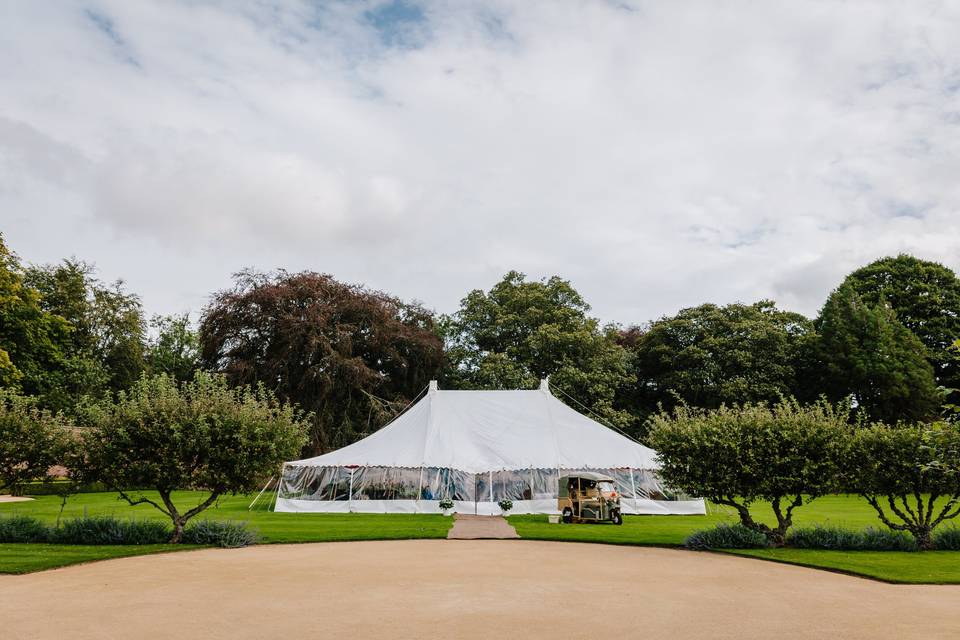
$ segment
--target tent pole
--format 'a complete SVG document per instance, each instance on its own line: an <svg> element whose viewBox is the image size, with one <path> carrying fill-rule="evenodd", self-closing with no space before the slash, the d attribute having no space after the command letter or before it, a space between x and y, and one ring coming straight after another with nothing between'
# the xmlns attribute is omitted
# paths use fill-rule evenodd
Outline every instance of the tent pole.
<svg viewBox="0 0 960 640"><path fill-rule="evenodd" d="M275 507L277 503L282 482L283 474L283 468L279 477L278 475L276 490L274 493L274 498L271 506L271 510L275 512Z"/></svg>
<svg viewBox="0 0 960 640"><path fill-rule="evenodd" d="M348 502L348 511L352 512L353 490L354 473L355 469L351 468L350 471L349 485Z"/></svg>
<svg viewBox="0 0 960 640"><path fill-rule="evenodd" d="M422 496L423 481L424 473L424 469L421 465L420 471L420 475L418 487L417 503L416 507L416 511L419 512L420 508L420 503Z"/></svg>
<svg viewBox="0 0 960 640"><path fill-rule="evenodd" d="M634 471L632 467L629 468L630 473L631 485L635 507L636 508L638 496L637 497L636 485L634 477Z"/></svg>
<svg viewBox="0 0 960 640"><path fill-rule="evenodd" d="M493 484L492 471L488 472L489 476L489 497L490 503L493 503Z"/></svg>
<svg viewBox="0 0 960 640"><path fill-rule="evenodd" d="M266 490L269 485L273 480L273 475L271 477L254 499L248 506L248 510L251 510L256 503L260 498Z"/></svg>

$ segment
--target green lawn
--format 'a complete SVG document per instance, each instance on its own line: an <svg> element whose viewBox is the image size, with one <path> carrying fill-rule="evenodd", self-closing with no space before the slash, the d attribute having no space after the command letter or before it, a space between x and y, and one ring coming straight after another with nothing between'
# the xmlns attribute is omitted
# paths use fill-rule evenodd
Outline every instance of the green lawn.
<svg viewBox="0 0 960 640"><path fill-rule="evenodd" d="M795 549L759 549L730 551L741 555L857 574L891 582L951 584L960 584L960 552L848 552ZM522 538L530 539L635 545L666 546L680 545L692 532L722 523L736 523L738 519L733 512L712 505L707 516L626 516L622 526L603 524L549 524L546 515L512 515L509 520ZM829 496L815 501L798 509L794 518L795 526L826 524L849 528L882 527L874 511L866 502L854 496ZM757 520L773 523L768 506L758 504L752 511Z"/></svg>
<svg viewBox="0 0 960 640"><path fill-rule="evenodd" d="M865 576L889 582L919 584L960 584L960 551L897 552L855 551L850 552L784 548L784 549L731 550L723 552L744 556L817 568L822 568Z"/></svg>
<svg viewBox="0 0 960 640"><path fill-rule="evenodd" d="M453 520L439 515L375 514L297 514L268 512L262 503L254 512L247 509L251 496L224 497L220 503L203 513L200 518L241 520L257 531L265 543L319 542L352 540L444 538ZM960 552L841 552L793 549L735 551L740 555L847 572L893 582L960 584ZM707 516L627 516L622 526L599 524L551 525L544 515L519 515L508 518L522 538L614 544L666 546L679 546L690 533L722 523L738 521L732 512L712 506ZM21 573L93 560L169 550L171 546L84 546L21 544L0 544L0 573ZM834 496L820 499L797 510L794 521L798 527L825 524L854 528L881 526L873 510L858 497ZM163 515L149 505L129 506L110 493L89 493L70 498L63 517L102 514L111 514L123 517L163 519ZM42 496L33 502L0 504L0 514L22 513L53 523L59 510L59 500L53 496ZM178 505L187 507L198 502L203 494L198 492L179 492L175 497ZM767 508L758 504L754 516L768 521Z"/></svg>
<svg viewBox="0 0 960 640"><path fill-rule="evenodd" d="M721 523L735 523L739 521L732 509L710 505L707 516L627 516L622 526L603 524L584 524L550 525L545 515L524 515L510 516L509 520L522 538L643 545L680 545L693 532L712 527ZM874 511L865 501L853 496L829 496L817 500L796 510L794 518L795 526L811 526L815 524L826 524L857 529L869 526L877 527L881 526ZM767 505L757 505L752 510L755 519L773 524L772 513Z"/></svg>
<svg viewBox="0 0 960 640"><path fill-rule="evenodd" d="M22 574L91 561L163 552L194 549L198 547L187 545L101 545L97 546L83 545L39 544L9 544L0 544L0 573Z"/></svg>
<svg viewBox="0 0 960 640"><path fill-rule="evenodd" d="M200 515L198 519L237 520L244 521L257 532L264 543L280 543L429 538L445 538L453 520L442 515L374 514L301 514L268 512L260 503L254 511L246 509L253 496L228 496ZM157 552L180 547L168 545L81 546L26 544L0 544L0 573L22 573L93 560ZM147 518L165 520L165 516L150 505L129 506L112 493L88 493L71 497L62 516L70 518L86 515L115 515L119 517ZM16 513L36 517L51 523L55 523L60 507L59 497L39 496L35 501L0 504L0 515ZM177 492L173 498L178 507L191 507L203 498L202 492Z"/></svg>

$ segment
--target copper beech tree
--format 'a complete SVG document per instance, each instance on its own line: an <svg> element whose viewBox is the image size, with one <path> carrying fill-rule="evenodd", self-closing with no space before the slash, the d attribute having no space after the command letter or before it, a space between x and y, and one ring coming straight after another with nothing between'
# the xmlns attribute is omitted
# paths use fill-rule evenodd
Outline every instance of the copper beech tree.
<svg viewBox="0 0 960 640"><path fill-rule="evenodd" d="M236 276L235 288L216 293L203 315L199 332L202 362L207 368L224 373L232 384L263 384L284 401L293 402L313 414L308 454L345 446L380 427L426 387L443 363L443 345L435 330L433 314L417 304L409 304L391 296L356 285L344 284L327 275L312 272L290 273L282 271L268 274L247 271Z"/></svg>
<svg viewBox="0 0 960 640"><path fill-rule="evenodd" d="M835 407L824 401L804 406L792 400L782 400L774 405L752 404L708 410L680 406L670 413L660 413L652 418L648 442L658 453L661 465L660 476L669 486L735 509L744 527L765 534L771 546L783 546L795 510L813 499L837 491L841 486L843 465L850 433L849 412L844 406ZM769 503L777 525L770 526L754 519L750 506L760 501Z"/></svg>
<svg viewBox="0 0 960 640"><path fill-rule="evenodd" d="M114 401L108 401L90 408L86 420L92 425L84 431L81 446L82 473L86 480L96 480L117 491L131 505L150 504L168 516L173 524L172 543L180 542L184 528L189 520L209 507L222 495L252 491L282 463L298 454L305 440L306 426L297 410L288 404L280 404L269 391L244 387L230 388L222 377L200 372L192 380L179 384L166 374L142 378ZM175 492L190 489L205 491L206 495L198 502L189 505L177 504Z"/></svg>

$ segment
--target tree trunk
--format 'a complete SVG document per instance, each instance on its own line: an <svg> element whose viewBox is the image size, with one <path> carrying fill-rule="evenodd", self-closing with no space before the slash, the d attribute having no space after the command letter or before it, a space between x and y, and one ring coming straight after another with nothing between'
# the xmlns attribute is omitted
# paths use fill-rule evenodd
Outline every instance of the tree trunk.
<svg viewBox="0 0 960 640"><path fill-rule="evenodd" d="M923 527L913 529L911 532L914 536L918 546L918 550L923 551L928 551L934 549L932 538L932 533L931 528Z"/></svg>
<svg viewBox="0 0 960 640"><path fill-rule="evenodd" d="M785 544L786 530L782 527L777 527L779 528L769 530L765 532L770 546L776 548L783 547Z"/></svg>
<svg viewBox="0 0 960 640"><path fill-rule="evenodd" d="M181 542L185 525L185 518L174 518L173 521L174 526L172 535L170 541L171 544L177 544Z"/></svg>

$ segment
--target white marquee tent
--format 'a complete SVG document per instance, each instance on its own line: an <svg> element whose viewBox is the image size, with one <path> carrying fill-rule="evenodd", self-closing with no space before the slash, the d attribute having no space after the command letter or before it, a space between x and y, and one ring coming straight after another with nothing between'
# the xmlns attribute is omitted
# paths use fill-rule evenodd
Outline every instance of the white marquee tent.
<svg viewBox="0 0 960 640"><path fill-rule="evenodd" d="M552 395L545 380L538 390L500 391L440 391L432 381L426 396L381 430L353 444L321 456L285 463L277 491L276 512L439 512L439 500L449 497L459 513L499 514L498 501L512 499L514 513L557 513L558 476L576 470L599 471L617 479L624 514L704 514L704 502L677 495L658 482L655 452L572 409Z"/></svg>

